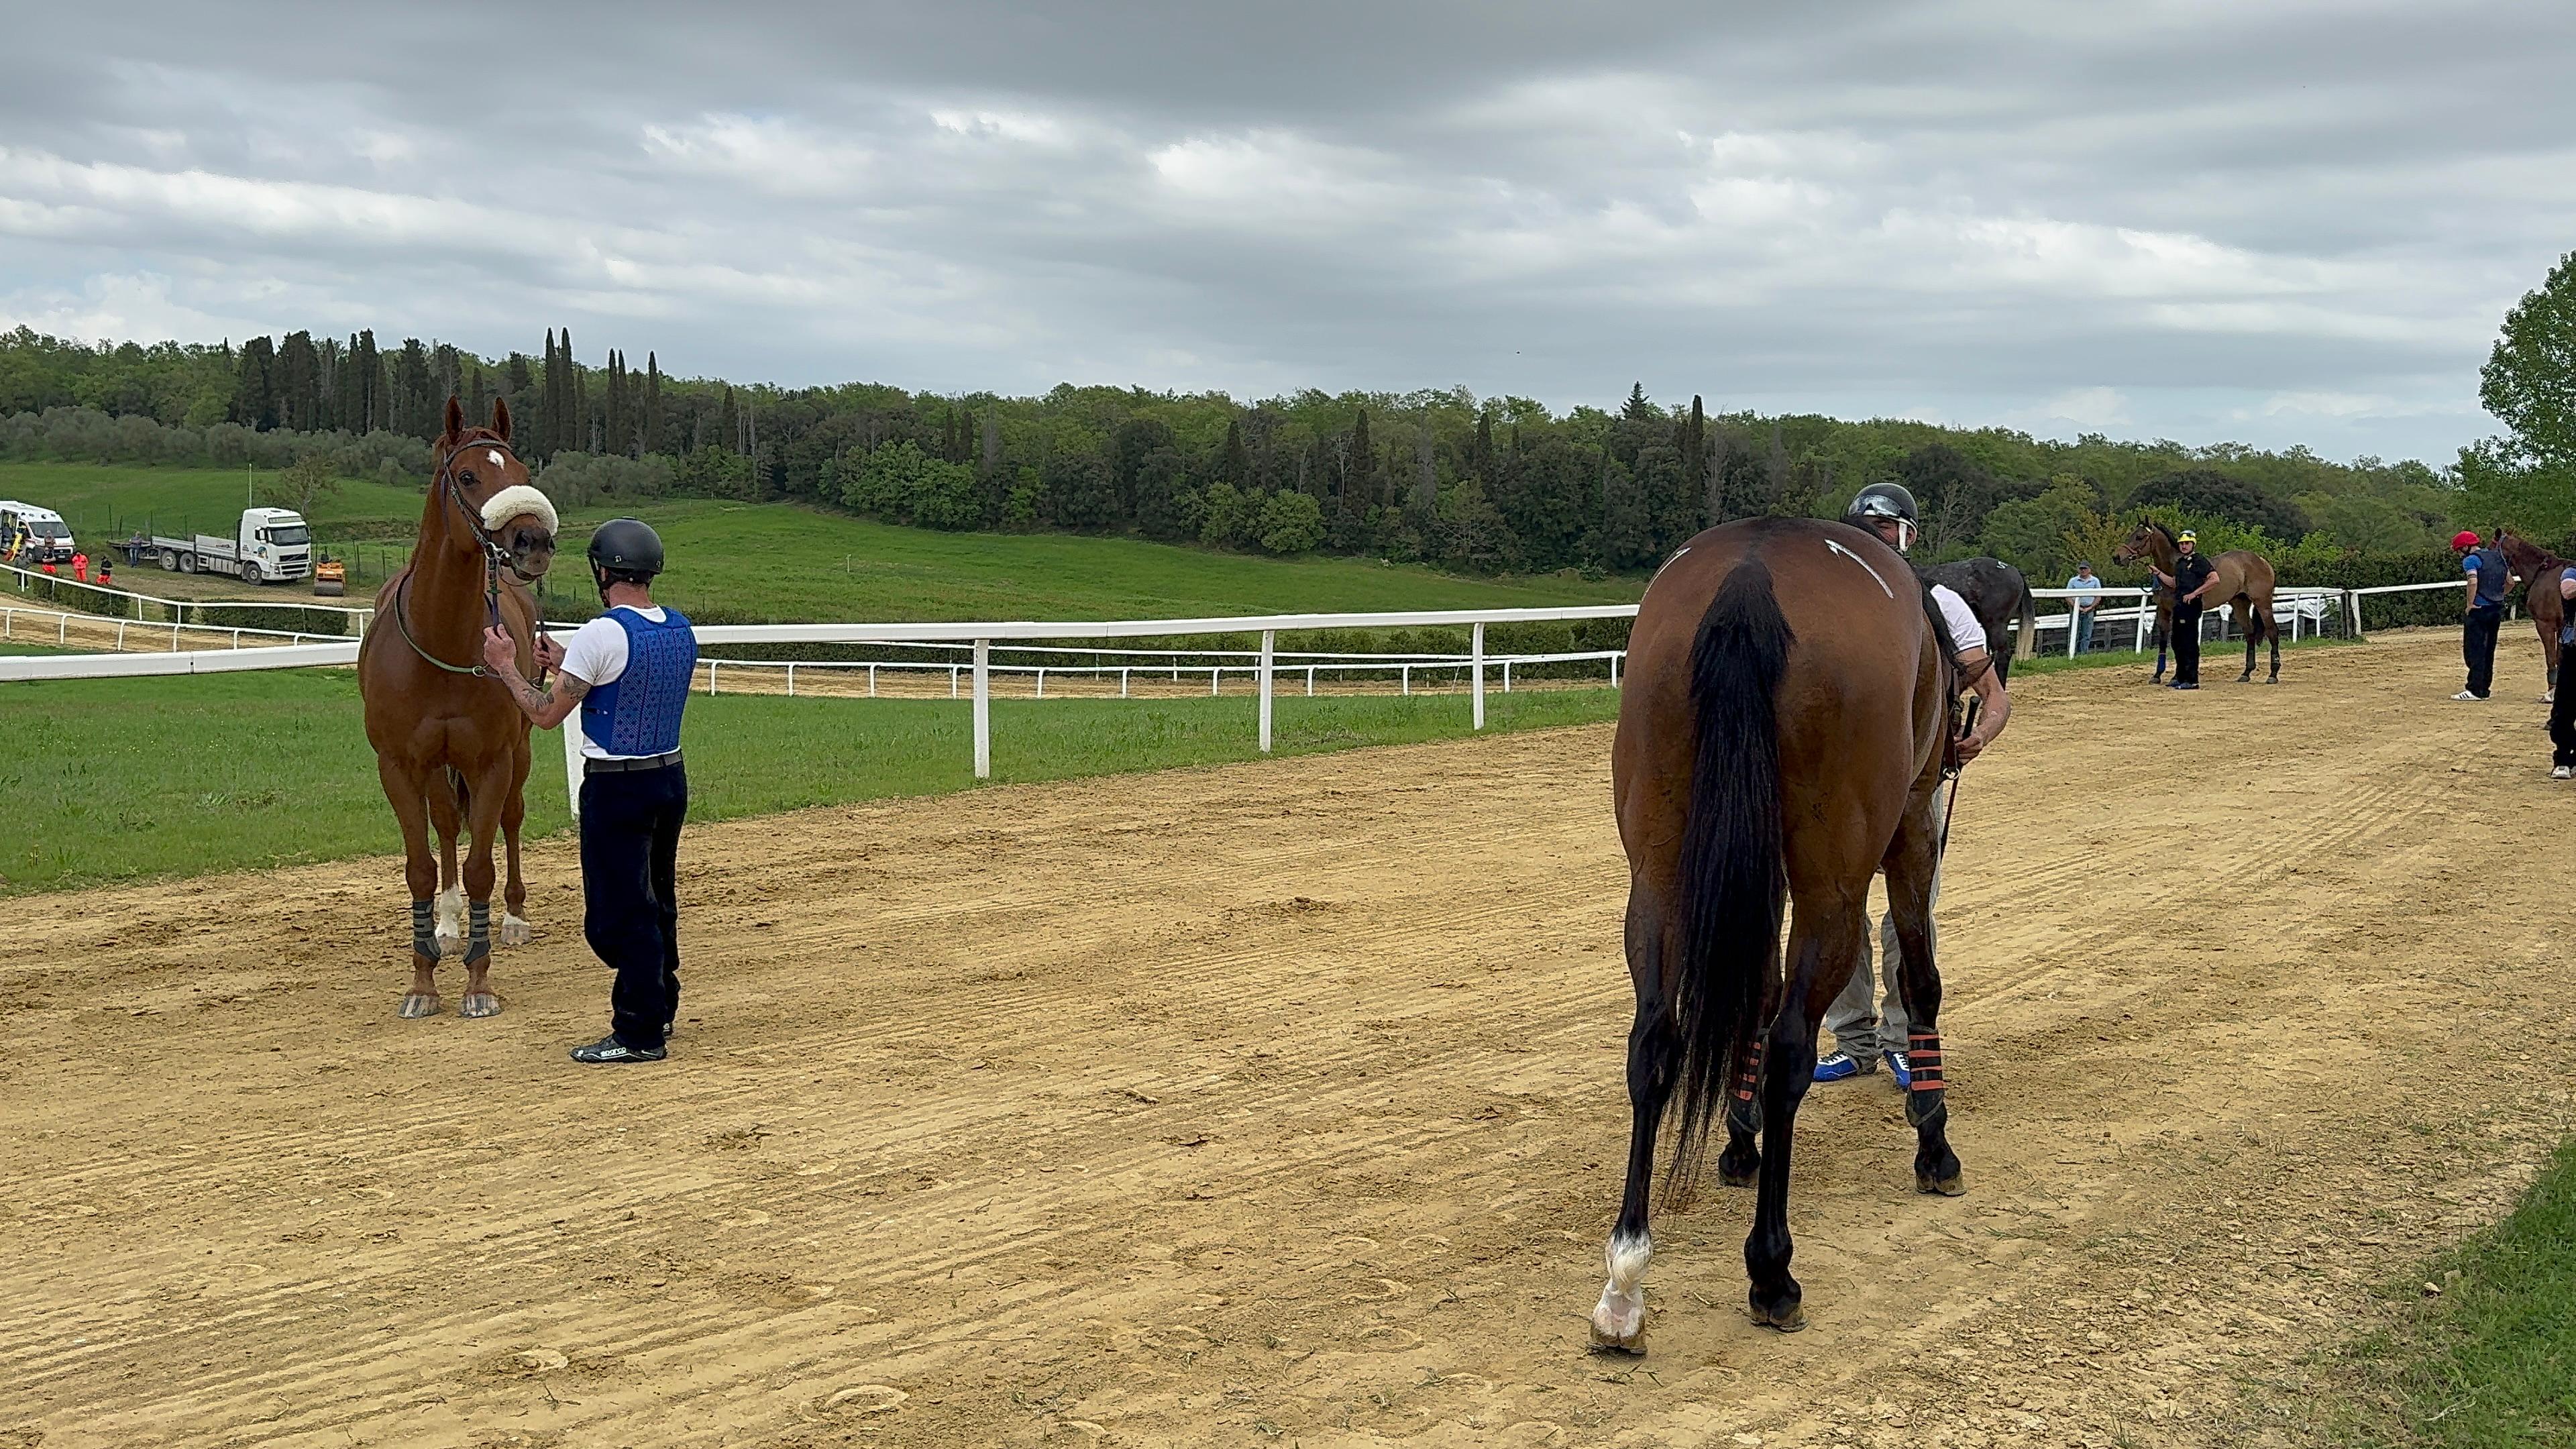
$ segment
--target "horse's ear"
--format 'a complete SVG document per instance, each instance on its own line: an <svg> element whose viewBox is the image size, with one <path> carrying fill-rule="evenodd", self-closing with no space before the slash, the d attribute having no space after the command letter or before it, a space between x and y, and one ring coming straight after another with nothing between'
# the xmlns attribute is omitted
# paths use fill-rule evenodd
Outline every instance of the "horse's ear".
<svg viewBox="0 0 2576 1449"><path fill-rule="evenodd" d="M510 411L505 400L495 396L491 428L503 442L510 442L512 435L512 421Z"/></svg>
<svg viewBox="0 0 2576 1449"><path fill-rule="evenodd" d="M450 438L460 437L465 427L461 404L457 396L452 392L447 400L444 412L444 435Z"/></svg>

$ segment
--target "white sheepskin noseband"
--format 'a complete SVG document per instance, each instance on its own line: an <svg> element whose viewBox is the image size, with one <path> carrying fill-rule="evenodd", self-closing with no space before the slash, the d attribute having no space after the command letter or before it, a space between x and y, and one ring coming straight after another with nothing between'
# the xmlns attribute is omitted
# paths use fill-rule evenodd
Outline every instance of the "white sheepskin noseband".
<svg viewBox="0 0 2576 1449"><path fill-rule="evenodd" d="M506 488L495 494L481 506L482 526L488 531L498 529L505 521L518 516L534 516L550 534L559 531L559 517L549 499L535 487L522 484Z"/></svg>

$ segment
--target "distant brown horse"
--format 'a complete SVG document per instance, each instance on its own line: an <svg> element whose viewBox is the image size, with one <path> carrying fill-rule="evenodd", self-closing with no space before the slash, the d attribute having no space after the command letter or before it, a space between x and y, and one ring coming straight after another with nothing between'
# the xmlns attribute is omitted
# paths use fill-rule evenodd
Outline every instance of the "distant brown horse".
<svg viewBox="0 0 2576 1449"><path fill-rule="evenodd" d="M2213 586L2202 597L2205 606L2230 604L2244 621L2245 667L2239 682L2252 680L2258 643L2268 638L2270 645L2268 684L2278 684L2280 665L2280 631L2274 607L2275 571L2266 558L2248 550L2231 550L2210 557L2214 569ZM2157 570L2171 578L2180 547L2172 529L2152 520L2141 521L2112 557L2121 564L2150 556ZM2169 632L2171 625L2170 605L2160 606L2160 621Z"/></svg>
<svg viewBox="0 0 2576 1449"><path fill-rule="evenodd" d="M2525 581L2524 602L2541 640L2547 688L2553 693L2557 685L2561 658L2560 632L2566 615L2559 584L2561 574L2571 566L2569 561L2508 530L2498 530L2497 541L2514 575Z"/></svg>
<svg viewBox="0 0 2576 1449"><path fill-rule="evenodd" d="M1634 626L1613 754L1614 805L1632 876L1624 939L1637 1005L1626 1058L1633 1127L1621 1210L1606 1248L1608 1280L1592 1316L1592 1340L1603 1349L1643 1351L1643 1274L1653 1251L1647 1215L1659 1126L1679 1094L1668 1194L1683 1200L1698 1174L1709 1129L1724 1114L1730 1139L1718 1165L1727 1184L1759 1184L1746 1252L1753 1318L1786 1331L1804 1324L1787 1217L1794 1118L1813 1077L1820 1016L1862 961L1869 882L1883 868L1903 961L1892 963L1913 1029L1908 1117L1917 1130L1916 1185L1923 1192L1962 1192L1960 1165L1948 1142L1938 1024L1942 993L1928 924L1940 839L1935 824L1954 667L1909 563L1870 534L1842 523L1758 518L1702 532L1650 584ZM1784 979L1780 954L1783 900L1793 902Z"/></svg>
<svg viewBox="0 0 2576 1449"><path fill-rule="evenodd" d="M524 669L534 667L535 605L525 585L546 573L554 554L555 513L510 447L511 421L506 404L496 400L490 427L467 428L457 398L450 396L443 433L432 446L433 473L411 562L380 591L358 662L366 733L377 755L381 783L402 830L412 905L413 980L399 1007L403 1018L434 1016L442 1007L434 974L441 955L462 953L468 975L459 1015L483 1018L502 1009L488 982L493 836L507 835L507 866L503 944L522 944L529 938L518 847L531 754L527 718L482 663L481 639L487 624L502 623L518 641ZM460 875L456 841L461 826L471 837ZM439 854L430 849L431 828L439 836Z"/></svg>

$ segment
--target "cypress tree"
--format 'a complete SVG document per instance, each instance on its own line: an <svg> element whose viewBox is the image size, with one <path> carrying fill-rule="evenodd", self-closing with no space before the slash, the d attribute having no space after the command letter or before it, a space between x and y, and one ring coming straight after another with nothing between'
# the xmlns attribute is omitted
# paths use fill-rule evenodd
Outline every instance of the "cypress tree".
<svg viewBox="0 0 2576 1449"><path fill-rule="evenodd" d="M258 336L244 342L235 365L234 418L244 426L257 430L267 430L278 426L278 415L274 344L267 336Z"/></svg>
<svg viewBox="0 0 2576 1449"><path fill-rule="evenodd" d="M644 450L651 453L668 452L665 428L665 419L657 355L648 349L648 360L645 401L645 427Z"/></svg>

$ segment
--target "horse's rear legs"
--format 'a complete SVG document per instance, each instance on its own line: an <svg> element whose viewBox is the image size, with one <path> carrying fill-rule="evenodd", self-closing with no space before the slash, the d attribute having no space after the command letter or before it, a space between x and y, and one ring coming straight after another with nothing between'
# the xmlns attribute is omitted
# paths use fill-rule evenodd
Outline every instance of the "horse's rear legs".
<svg viewBox="0 0 2576 1449"><path fill-rule="evenodd" d="M1947 1139L1946 1083L1939 1023L1942 989L1935 956L1932 912L1940 881L1938 851L1948 797L1938 792L1900 835L1886 862L1889 900L1888 921L1898 948L1888 965L1897 975L1909 1025L1908 1057L1911 1080L1906 1116L1917 1131L1916 1185L1919 1192L1953 1197L1965 1192L1961 1164Z"/></svg>
<svg viewBox="0 0 2576 1449"><path fill-rule="evenodd" d="M506 947L526 945L532 940L532 930L526 918L526 887L521 872L520 836L525 814L524 795L525 774L521 771L504 804L501 827L505 843L506 873L504 891L504 912L499 934L499 944Z"/></svg>
<svg viewBox="0 0 2576 1449"><path fill-rule="evenodd" d="M498 1015L503 1005L488 983L491 947L490 903L495 879L493 849L507 800L511 763L505 759L497 769L488 770L466 790L469 848L460 872L468 903L468 926L465 947L466 984L459 1008L460 1017L477 1018Z"/></svg>
<svg viewBox="0 0 2576 1449"><path fill-rule="evenodd" d="M1632 1135L1620 1212L1604 1251L1607 1280L1591 1316L1591 1342L1598 1351L1643 1353L1645 1310L1642 1281L1653 1251L1648 1218L1657 1131L1671 1090L1676 1026L1664 970L1665 927L1657 905L1641 886L1632 890L1625 941L1636 995L1636 1010L1629 1039L1627 1081L1632 1107Z"/></svg>

